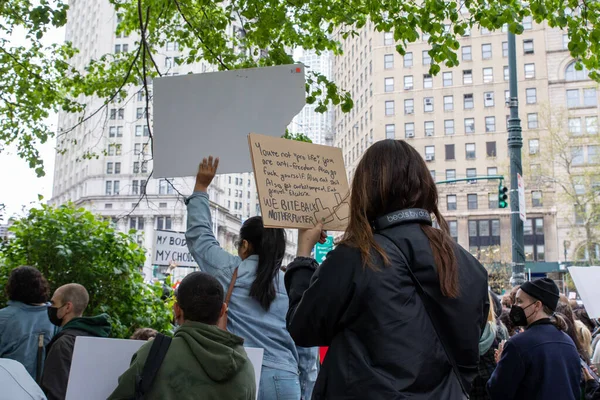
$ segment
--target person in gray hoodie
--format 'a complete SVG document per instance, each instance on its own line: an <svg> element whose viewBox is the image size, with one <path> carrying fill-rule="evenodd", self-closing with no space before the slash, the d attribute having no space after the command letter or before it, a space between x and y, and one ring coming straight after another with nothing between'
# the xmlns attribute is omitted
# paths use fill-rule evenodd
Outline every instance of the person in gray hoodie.
<svg viewBox="0 0 600 400"><path fill-rule="evenodd" d="M224 293L222 285L211 275L200 272L195 272L186 276L178 287L176 303L174 309L176 322L180 325L175 334L148 392L144 394L144 400L190 400L194 399L213 400L256 400L256 387L254 369L243 347L243 339L216 326L218 319L226 313L227 307L224 303ZM141 347L134 356L129 369L120 376L118 385L108 400L127 400L135 398L137 379L141 377L153 343L149 342Z"/></svg>

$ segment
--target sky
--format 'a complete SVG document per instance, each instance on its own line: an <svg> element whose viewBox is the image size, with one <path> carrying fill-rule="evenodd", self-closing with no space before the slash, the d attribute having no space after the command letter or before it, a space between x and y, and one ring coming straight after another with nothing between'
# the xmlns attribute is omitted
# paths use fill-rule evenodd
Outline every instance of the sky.
<svg viewBox="0 0 600 400"><path fill-rule="evenodd" d="M52 182L54 173L55 141L52 137L46 144L38 146L45 167L46 175L38 179L33 169L29 168L27 162L17 156L15 147L7 147L0 152L0 203L4 203L6 207L5 218L15 215L24 215L23 206L26 210L40 203L38 202L38 193L44 197L43 202L50 199L52 191ZM45 44L59 43L64 41L64 29L55 29L48 32L43 39ZM13 45L26 45L25 34L21 30L8 37ZM51 115L46 122L55 130L57 122L57 115Z"/></svg>

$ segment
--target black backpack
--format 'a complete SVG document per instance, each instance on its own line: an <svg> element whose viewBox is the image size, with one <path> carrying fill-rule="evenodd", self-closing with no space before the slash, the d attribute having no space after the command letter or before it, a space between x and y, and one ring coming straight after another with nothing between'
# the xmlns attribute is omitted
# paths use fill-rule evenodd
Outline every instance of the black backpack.
<svg viewBox="0 0 600 400"><path fill-rule="evenodd" d="M165 357L172 340L171 338L159 333L154 339L147 359L143 368L141 376L138 375L136 379L135 395L134 400L143 400L145 395L150 389L158 371Z"/></svg>

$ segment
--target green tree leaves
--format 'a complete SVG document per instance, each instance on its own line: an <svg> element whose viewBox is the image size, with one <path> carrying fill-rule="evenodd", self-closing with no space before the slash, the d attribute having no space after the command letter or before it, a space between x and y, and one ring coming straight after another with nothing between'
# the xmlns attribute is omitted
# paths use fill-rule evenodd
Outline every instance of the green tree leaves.
<svg viewBox="0 0 600 400"><path fill-rule="evenodd" d="M161 299L162 287L145 284L140 272L145 260L144 250L137 245L131 235L116 232L109 221L103 221L88 211L75 208L72 204L55 208L45 206L32 210L28 216L15 222L12 228L16 238L0 247L0 287L3 288L11 270L20 265L32 265L39 269L48 280L53 290L64 284L74 282L84 285L90 294L90 302L85 314L92 315L104 312L110 314L114 337L128 338L137 327L151 327L163 332L172 330L170 304ZM4 304L6 299L0 297L0 303ZM0 296L5 296L2 289Z"/></svg>

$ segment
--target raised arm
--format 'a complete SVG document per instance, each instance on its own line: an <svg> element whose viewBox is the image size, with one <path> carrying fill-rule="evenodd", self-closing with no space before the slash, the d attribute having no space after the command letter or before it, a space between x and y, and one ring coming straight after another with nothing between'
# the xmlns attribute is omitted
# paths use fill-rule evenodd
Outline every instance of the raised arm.
<svg viewBox="0 0 600 400"><path fill-rule="evenodd" d="M189 250L201 269L203 271L214 275L223 274L229 277L232 275L233 271L241 262L240 258L229 253L221 248L213 233L212 225L212 221L207 190L216 173L218 165L218 158L213 161L212 156L207 159L205 158L199 167L194 192L186 201L188 214L187 221L186 239Z"/></svg>

